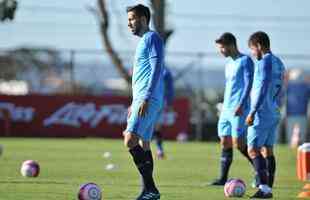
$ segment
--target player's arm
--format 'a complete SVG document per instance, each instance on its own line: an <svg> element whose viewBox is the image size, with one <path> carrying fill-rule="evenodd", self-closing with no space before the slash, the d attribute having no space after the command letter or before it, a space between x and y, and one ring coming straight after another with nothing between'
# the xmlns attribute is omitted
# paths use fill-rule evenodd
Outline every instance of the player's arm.
<svg viewBox="0 0 310 200"><path fill-rule="evenodd" d="M285 101L287 88L287 84L285 82L285 75L286 73L284 69L283 72L281 79L281 83L278 87L278 90L275 95L277 106L278 104L279 109L283 106Z"/></svg>
<svg viewBox="0 0 310 200"><path fill-rule="evenodd" d="M284 104L285 100L284 102L285 98L285 93L286 89L284 85L282 85L278 87L279 91L278 94L277 92L275 99L276 97L276 102L279 108L281 108Z"/></svg>
<svg viewBox="0 0 310 200"><path fill-rule="evenodd" d="M246 121L248 125L252 125L253 123L255 114L260 107L264 101L267 95L268 87L271 81L271 59L267 59L269 58L262 60L258 67L262 68L261 69L260 78L261 81L257 92L258 94L256 99L253 99L253 103L251 107L251 109Z"/></svg>
<svg viewBox="0 0 310 200"><path fill-rule="evenodd" d="M155 34L150 36L148 43L149 45L149 60L151 68L151 72L149 81L147 87L147 93L145 97L145 100L148 100L152 94L159 80L162 66L163 64L163 43L161 39L157 36Z"/></svg>
<svg viewBox="0 0 310 200"><path fill-rule="evenodd" d="M241 96L240 102L236 109L235 114L236 115L242 115L242 108L245 103L249 97L252 86L253 80L253 75L254 71L253 66L254 65L252 60L250 58L246 58L248 59L244 61L243 71L244 70L243 74L244 82L244 88L243 92Z"/></svg>

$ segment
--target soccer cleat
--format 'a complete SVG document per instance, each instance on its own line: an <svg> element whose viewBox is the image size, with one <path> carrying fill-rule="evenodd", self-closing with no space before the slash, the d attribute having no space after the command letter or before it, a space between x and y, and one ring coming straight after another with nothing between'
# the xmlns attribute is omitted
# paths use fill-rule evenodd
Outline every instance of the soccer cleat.
<svg viewBox="0 0 310 200"><path fill-rule="evenodd" d="M161 160L165 159L165 155L163 151L158 150L157 153L157 157L160 161Z"/></svg>
<svg viewBox="0 0 310 200"><path fill-rule="evenodd" d="M226 182L226 180L222 179L217 179L215 180L208 185L215 186L224 186Z"/></svg>
<svg viewBox="0 0 310 200"><path fill-rule="evenodd" d="M148 191L143 191L136 200L159 200L160 198L160 193L156 192Z"/></svg>
<svg viewBox="0 0 310 200"><path fill-rule="evenodd" d="M265 193L261 190L258 190L254 195L249 198L252 199L268 199L273 197L272 193L271 192L267 193Z"/></svg>

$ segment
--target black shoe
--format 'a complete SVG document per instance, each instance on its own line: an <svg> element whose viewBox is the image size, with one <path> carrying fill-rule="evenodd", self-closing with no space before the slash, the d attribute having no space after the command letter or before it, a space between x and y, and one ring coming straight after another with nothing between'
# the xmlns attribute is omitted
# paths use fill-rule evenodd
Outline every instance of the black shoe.
<svg viewBox="0 0 310 200"><path fill-rule="evenodd" d="M137 198L136 200L159 200L160 198L160 193L156 191L157 192L149 191L143 191Z"/></svg>
<svg viewBox="0 0 310 200"><path fill-rule="evenodd" d="M252 199L268 199L273 197L272 193L271 192L267 193L265 193L261 190L258 190L254 195L249 198Z"/></svg>
<svg viewBox="0 0 310 200"><path fill-rule="evenodd" d="M217 179L215 180L208 185L215 186L224 186L226 182L226 180L222 179Z"/></svg>

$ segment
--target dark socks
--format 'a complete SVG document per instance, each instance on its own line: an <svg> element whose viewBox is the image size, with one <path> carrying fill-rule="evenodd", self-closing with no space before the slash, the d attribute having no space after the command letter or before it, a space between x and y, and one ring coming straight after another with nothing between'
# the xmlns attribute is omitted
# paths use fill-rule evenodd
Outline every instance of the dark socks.
<svg viewBox="0 0 310 200"><path fill-rule="evenodd" d="M157 149L162 152L163 152L163 143L162 145L163 141L162 143L163 139L162 141L162 136L160 131L154 131L154 135L156 143Z"/></svg>
<svg viewBox="0 0 310 200"><path fill-rule="evenodd" d="M247 147L246 147L241 150L239 150L244 157L246 157L249 162L253 165L253 161L252 160L249 156L248 154Z"/></svg>
<svg viewBox="0 0 310 200"><path fill-rule="evenodd" d="M266 159L267 163L267 166L268 176L269 174L268 179L268 183L269 187L272 187L274 182L274 177L276 169L276 163L274 155L270 156L269 155Z"/></svg>
<svg viewBox="0 0 310 200"><path fill-rule="evenodd" d="M151 165L151 173L153 173L153 165L154 167L153 162L153 158L152 153L149 149L148 151L145 151L146 160L149 161L150 161ZM142 175L141 176L141 185L142 189L141 187L142 192L146 190L146 185Z"/></svg>
<svg viewBox="0 0 310 200"><path fill-rule="evenodd" d="M228 177L228 173L232 162L233 156L233 149L231 148L227 149L222 149L221 162L221 174L220 179L226 181Z"/></svg>
<svg viewBox="0 0 310 200"><path fill-rule="evenodd" d="M256 156L253 160L252 158L254 169L255 167L256 174L258 175L259 179L259 183L263 185L266 185L268 182L268 176L267 172L266 159L264 159L262 155L260 155Z"/></svg>
<svg viewBox="0 0 310 200"><path fill-rule="evenodd" d="M154 182L152 173L153 171L153 160L152 156L151 151L144 151L142 147L139 145L138 145L133 148L129 150L130 154L131 154L136 165L142 177L142 187L149 191L154 191L158 192Z"/></svg>
<svg viewBox="0 0 310 200"><path fill-rule="evenodd" d="M152 154L151 150L147 150L146 152L145 150L146 160L149 161L151 164L151 171L153 174L154 163Z"/></svg>

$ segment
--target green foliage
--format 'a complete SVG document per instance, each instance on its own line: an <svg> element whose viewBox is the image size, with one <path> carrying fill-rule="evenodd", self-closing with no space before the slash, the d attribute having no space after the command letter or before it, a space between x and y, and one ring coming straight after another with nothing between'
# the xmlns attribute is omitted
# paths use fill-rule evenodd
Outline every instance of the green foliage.
<svg viewBox="0 0 310 200"><path fill-rule="evenodd" d="M0 3L0 21L2 22L7 20L11 20L12 21L14 19L16 10L18 4L16 0L1 0Z"/></svg>

